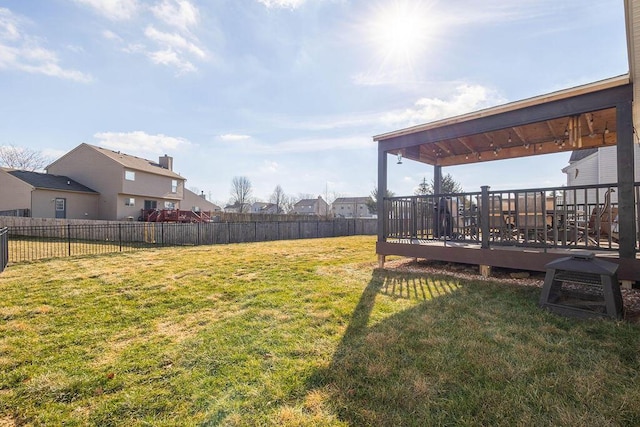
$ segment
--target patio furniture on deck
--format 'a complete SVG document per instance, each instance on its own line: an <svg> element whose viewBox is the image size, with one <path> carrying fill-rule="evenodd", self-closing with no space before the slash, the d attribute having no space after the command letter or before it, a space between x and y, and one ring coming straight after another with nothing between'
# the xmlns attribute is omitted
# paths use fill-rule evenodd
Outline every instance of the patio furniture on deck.
<svg viewBox="0 0 640 427"><path fill-rule="evenodd" d="M518 234L525 242L536 241L543 243L547 241L548 226L546 209L545 196L543 192L538 192L532 193L528 193L518 194L516 202L516 220L515 224Z"/></svg>
<svg viewBox="0 0 640 427"><path fill-rule="evenodd" d="M505 213L503 201L501 195L489 195L489 215L487 219L489 228L490 236L494 241L508 241L513 240L512 226L511 222L507 220L508 212ZM478 206L480 213L482 210L482 202L479 198L478 202ZM483 220L481 217L481 223Z"/></svg>

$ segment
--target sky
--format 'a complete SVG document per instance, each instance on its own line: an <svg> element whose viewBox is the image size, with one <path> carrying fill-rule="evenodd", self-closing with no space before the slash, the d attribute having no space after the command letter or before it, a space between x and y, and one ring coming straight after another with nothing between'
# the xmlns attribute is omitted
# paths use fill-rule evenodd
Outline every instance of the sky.
<svg viewBox="0 0 640 427"><path fill-rule="evenodd" d="M230 201L233 177L247 177L252 184L254 198L267 202L277 185L289 196L353 197L369 195L377 185L377 145L372 136L625 74L629 69L626 42L623 0L238 0L0 0L0 144L37 149L53 160L84 142L153 160L164 154L174 157L174 170L187 179L186 186L223 206ZM568 164L569 152L532 158L444 168L466 191L478 191L482 184L494 189L557 186L567 183L561 169ZM412 195L422 180L432 181L433 167L407 160L401 165L389 161L388 188L397 195Z"/></svg>

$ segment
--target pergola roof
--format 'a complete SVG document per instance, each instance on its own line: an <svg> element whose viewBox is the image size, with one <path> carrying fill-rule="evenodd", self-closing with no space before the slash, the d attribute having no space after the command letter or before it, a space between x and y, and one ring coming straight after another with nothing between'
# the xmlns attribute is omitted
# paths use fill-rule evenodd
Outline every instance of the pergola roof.
<svg viewBox="0 0 640 427"><path fill-rule="evenodd" d="M593 83L442 120L375 136L374 140L379 142L379 150L431 165L447 166L562 152L616 145L617 141L616 105L620 99L630 97L630 75L621 76Z"/></svg>

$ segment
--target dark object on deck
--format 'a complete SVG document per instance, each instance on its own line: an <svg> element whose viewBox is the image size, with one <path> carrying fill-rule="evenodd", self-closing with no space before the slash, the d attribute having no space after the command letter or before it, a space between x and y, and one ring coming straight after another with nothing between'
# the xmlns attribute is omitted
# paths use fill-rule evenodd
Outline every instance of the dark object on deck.
<svg viewBox="0 0 640 427"><path fill-rule="evenodd" d="M436 213L435 217L435 221L436 225L434 232L436 238L445 237L451 237L453 233L452 220L451 211L449 205L452 203L450 198L441 197L438 202L438 204L435 208Z"/></svg>
<svg viewBox="0 0 640 427"><path fill-rule="evenodd" d="M593 253L586 252L569 257L562 258L546 264L546 273L545 280L539 303L540 306L560 315L585 318L600 317L606 317L619 320L623 319L623 303L617 275L618 264L595 258Z"/></svg>

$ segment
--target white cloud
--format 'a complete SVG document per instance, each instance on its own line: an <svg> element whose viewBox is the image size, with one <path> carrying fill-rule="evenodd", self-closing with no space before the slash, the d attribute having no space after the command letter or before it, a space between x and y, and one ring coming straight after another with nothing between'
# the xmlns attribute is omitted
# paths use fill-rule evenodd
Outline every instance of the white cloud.
<svg viewBox="0 0 640 427"><path fill-rule="evenodd" d="M251 138L252 137L248 135L236 134L224 134L219 136L220 139L224 141L239 141L246 140Z"/></svg>
<svg viewBox="0 0 640 427"><path fill-rule="evenodd" d="M263 165L259 168L259 172L264 173L273 174L278 172L280 167L280 166L277 162L268 160L264 160L262 164Z"/></svg>
<svg viewBox="0 0 640 427"><path fill-rule="evenodd" d="M151 7L152 13L159 19L168 25L179 28L183 31L187 31L191 27L196 25L199 20L199 9L187 0L163 0L161 3Z"/></svg>
<svg viewBox="0 0 640 427"><path fill-rule="evenodd" d="M154 5L144 6L137 0L74 0L75 2L89 6L113 21L129 20L140 14L140 25L135 25L139 33L130 39L126 39L111 29L102 30L102 36L107 39L119 44L122 51L127 53L144 55L154 64L176 68L179 75L196 71L198 69L193 60L205 60L208 56L205 49L191 31L197 27L199 20L199 10L190 0L158 0ZM140 42L141 33L148 40L147 44ZM171 31L161 30L157 26L172 27ZM146 26L141 22L149 22Z"/></svg>
<svg viewBox="0 0 640 427"><path fill-rule="evenodd" d="M0 8L0 69L12 69L35 74L39 74L82 82L90 82L92 79L90 75L77 70L63 68L59 65L60 61L56 52L42 47L37 39L21 31L21 18L4 8Z"/></svg>
<svg viewBox="0 0 640 427"><path fill-rule="evenodd" d="M153 63L161 65L173 66L179 69L179 74L189 72L193 72L198 69L190 62L179 57L178 53L169 49L158 51L148 53L149 58L151 59Z"/></svg>
<svg viewBox="0 0 640 427"><path fill-rule="evenodd" d="M189 41L180 35L175 33L168 33L159 31L152 26L148 26L145 31L145 36L151 40L161 45L167 46L169 48L178 52L188 52L200 58L204 58L206 55L202 49L195 44Z"/></svg>
<svg viewBox="0 0 640 427"><path fill-rule="evenodd" d="M91 7L98 13L113 21L117 21L128 20L132 18L137 14L139 7L137 0L75 0L76 3L82 4Z"/></svg>
<svg viewBox="0 0 640 427"><path fill-rule="evenodd" d="M110 30L104 30L102 33L103 37L106 39L110 40L114 40L122 42L123 40L121 37L114 32Z"/></svg>
<svg viewBox="0 0 640 427"><path fill-rule="evenodd" d="M383 115L382 120L386 123L393 125L400 125L409 126L433 121L462 114L505 103L507 101L493 90L479 85L473 85L465 84L457 87L454 94L449 99L429 98L422 98L415 102L414 107L403 110L390 112Z"/></svg>
<svg viewBox="0 0 640 427"><path fill-rule="evenodd" d="M97 143L101 146L113 149L121 150L125 152L133 153L161 154L167 152L175 152L191 145L187 139L183 138L167 136L162 134L150 135L143 131L134 131L132 132L102 132L94 134L94 138L100 141Z"/></svg>
<svg viewBox="0 0 640 427"><path fill-rule="evenodd" d="M258 0L258 2L264 5L268 8L277 8L275 7L294 9L301 6L307 0Z"/></svg>
<svg viewBox="0 0 640 427"><path fill-rule="evenodd" d="M14 41L21 38L20 30L19 29L20 19L9 10L5 8L0 8L0 40Z"/></svg>

